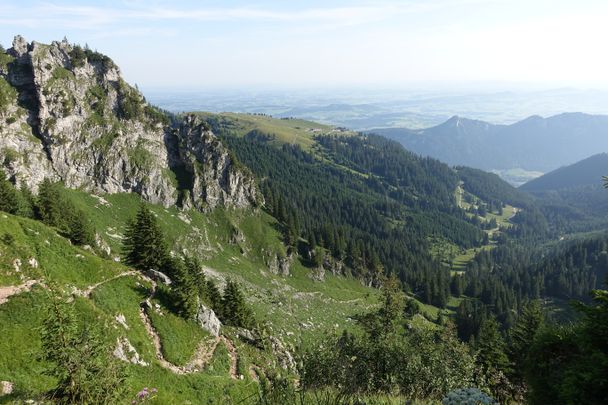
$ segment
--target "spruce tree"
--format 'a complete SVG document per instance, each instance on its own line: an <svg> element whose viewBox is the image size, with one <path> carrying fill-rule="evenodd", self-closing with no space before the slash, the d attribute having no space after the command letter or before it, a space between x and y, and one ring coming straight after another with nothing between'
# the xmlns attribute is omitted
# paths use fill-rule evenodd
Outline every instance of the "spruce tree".
<svg viewBox="0 0 608 405"><path fill-rule="evenodd" d="M123 255L125 263L141 271L147 271L151 269L160 271L164 269L166 263L169 256L167 246L162 232L156 218L152 212L142 203L134 219L130 221L127 225L123 242Z"/></svg>
<svg viewBox="0 0 608 405"><path fill-rule="evenodd" d="M499 325L494 317L490 316L484 320L481 324L476 345L478 353L477 360L484 370L496 370L506 372L509 368L509 360L506 354L506 348L505 343L498 329Z"/></svg>
<svg viewBox="0 0 608 405"><path fill-rule="evenodd" d="M75 209L69 216L67 225L68 229L68 238L74 243L78 245L86 245L93 246L95 243L95 230L83 211Z"/></svg>
<svg viewBox="0 0 608 405"><path fill-rule="evenodd" d="M204 284L204 289L203 300L213 309L216 314L221 315L222 309L222 295L220 291L216 285L213 280L209 279Z"/></svg>
<svg viewBox="0 0 608 405"><path fill-rule="evenodd" d="M229 279L224 290L221 309L222 321L226 324L239 327L250 328L253 326L253 314L251 310L245 302L244 297L237 284Z"/></svg>
<svg viewBox="0 0 608 405"><path fill-rule="evenodd" d="M111 348L109 343L104 337L104 333L95 323L86 325L79 324L74 305L68 305L61 298L51 297L42 329L42 358L52 365L48 373L57 379L57 386L52 395L54 402L67 404L80 403L115 403L119 401L124 389L124 367L110 354Z"/></svg>
<svg viewBox="0 0 608 405"><path fill-rule="evenodd" d="M20 189L20 199L19 210L18 215L29 218L35 218L35 198L30 190L24 185Z"/></svg>
<svg viewBox="0 0 608 405"><path fill-rule="evenodd" d="M19 207L19 203L18 194L14 187L6 177L4 171L0 170L0 210L12 214L16 214Z"/></svg>
<svg viewBox="0 0 608 405"><path fill-rule="evenodd" d="M40 183L37 204L38 218L48 225L60 228L64 225L62 208L61 203L62 198L59 191L57 183L52 183L49 179L45 178L41 184Z"/></svg>
<svg viewBox="0 0 608 405"><path fill-rule="evenodd" d="M515 370L518 376L525 365L528 353L536 335L544 323L544 315L538 301L530 301L523 309L515 324L511 329L509 334L510 340L510 345L509 352L516 366Z"/></svg>
<svg viewBox="0 0 608 405"><path fill-rule="evenodd" d="M172 290L174 300L174 304L179 314L186 319L191 319L195 317L198 311L199 297L199 289L197 283L196 275L193 270L193 266L194 262L188 258L180 259L172 258L168 260L173 279Z"/></svg>

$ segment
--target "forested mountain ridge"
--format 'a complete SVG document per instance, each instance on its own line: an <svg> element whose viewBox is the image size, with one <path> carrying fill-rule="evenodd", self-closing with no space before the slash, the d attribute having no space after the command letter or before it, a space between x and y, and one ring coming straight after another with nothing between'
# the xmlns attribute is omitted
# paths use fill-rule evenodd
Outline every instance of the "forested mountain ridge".
<svg viewBox="0 0 608 405"><path fill-rule="evenodd" d="M523 185L519 189L527 192L534 196L544 214L555 226L561 233L566 233L584 230L603 230L608 222L606 215L608 211L608 194L603 186L602 175L608 171L608 155L600 153L568 166L562 167L546 174Z"/></svg>
<svg viewBox="0 0 608 405"><path fill-rule="evenodd" d="M378 129L367 131L382 135L398 141L408 149L420 154L433 157L453 165L464 165L486 170L505 170L519 168L531 171L547 172L585 158L599 151L608 151L608 141L605 135L608 131L608 116L579 113L564 113L546 118L533 116L509 125L497 125L455 116L444 123L427 129L411 130L404 128L394 128Z"/></svg>
<svg viewBox="0 0 608 405"><path fill-rule="evenodd" d="M561 167L529 182L519 187L519 189L530 192L555 191L563 189L569 189L581 187L602 187L602 173L608 172L608 153L599 153L567 166Z"/></svg>
<svg viewBox="0 0 608 405"><path fill-rule="evenodd" d="M478 169L456 167L410 152L393 140L295 119L275 119L266 115L190 113L172 116L147 104L140 93L120 79L118 68L106 56L64 41L46 45L26 42L18 36L11 50L0 53L0 147L0 324L9 326L0 342L0 401L47 401L61 403L237 403L268 404L439 401L460 403L466 397L489 404L537 397L574 398L580 385L589 404L604 393L593 377L585 381L567 380L565 393L532 378L546 362L531 356L542 356L551 342L536 339L542 331L547 339L564 335L542 326L544 310L562 309L568 297L589 301L588 290L599 287L606 265L606 238L559 242L555 223L539 200ZM568 331L571 357L559 357L565 371L585 364L588 349L601 350L587 326L602 315L601 306L580 305L583 322ZM602 362L592 370L602 376Z"/></svg>

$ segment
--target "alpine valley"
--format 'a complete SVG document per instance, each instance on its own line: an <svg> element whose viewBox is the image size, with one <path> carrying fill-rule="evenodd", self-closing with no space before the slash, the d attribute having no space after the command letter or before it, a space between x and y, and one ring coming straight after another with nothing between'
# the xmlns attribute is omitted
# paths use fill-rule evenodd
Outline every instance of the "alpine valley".
<svg viewBox="0 0 608 405"><path fill-rule="evenodd" d="M455 118L424 133L380 131L378 136L298 119L256 114L191 112L175 114L151 106L137 88L123 81L119 68L108 56L65 41L42 44L16 36L11 48L0 52L0 403L381 404L414 403L600 403L606 399L607 352L608 302L602 284L608 274L606 199L601 178L608 173L605 153L547 174L517 189L493 173L417 155L422 152L456 164L468 164L490 170L521 166L546 173L556 167L559 156L540 160L517 151L535 149L548 135L566 133L573 124L584 134L606 127L605 118L565 115L544 119L537 117L498 129L484 123ZM505 162L492 159L485 143L486 131L504 140L498 148L539 164L527 165L504 154ZM461 157L434 152L433 147L453 142L471 143ZM583 148L565 150L573 162L593 154ZM475 139L450 136L454 128L479 135Z"/></svg>

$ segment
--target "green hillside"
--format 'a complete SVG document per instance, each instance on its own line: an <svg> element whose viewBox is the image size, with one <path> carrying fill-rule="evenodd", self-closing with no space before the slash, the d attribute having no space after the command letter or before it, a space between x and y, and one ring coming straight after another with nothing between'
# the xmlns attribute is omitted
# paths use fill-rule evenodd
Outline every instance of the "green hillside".
<svg viewBox="0 0 608 405"><path fill-rule="evenodd" d="M134 397L144 387L155 387L159 391L153 403L181 402L198 398L196 404L228 396L235 402L257 393L250 369L272 370L276 360L272 352L262 351L238 339L230 327L224 328L222 340L216 347L213 339L193 322L174 315L161 300L154 300L158 310L149 314L150 322L160 339L162 356L169 365L180 367L191 361L197 350L209 350L211 357L205 361L200 371L181 376L156 357L153 341L140 317L140 304L150 295L150 279L112 260L120 251L120 241L126 220L134 215L140 203L135 195L92 196L78 191L65 191L69 198L89 215L100 234L110 247L109 255L93 253L73 245L54 229L32 220L5 214L0 217L1 252L0 293L7 298L0 305L0 317L3 325L12 325L5 332L0 349L0 380L14 382L14 399L37 398L53 386L53 379L40 372L46 367L44 361L35 361L40 355L40 327L50 294L47 285L72 296L81 322L90 319L107 325L108 339L113 342L120 337L127 338L147 366L130 365L126 383L128 396ZM221 285L228 276L242 285L257 320L268 323L271 333L291 349L353 327L349 319L374 307L377 301L375 290L363 287L359 282L327 274L323 283L309 278L309 271L296 260L288 277L270 274L262 252L280 252L281 245L271 217L263 213L218 210L208 215L195 211L185 212L150 205L175 249L198 249L206 274ZM238 366L236 379L230 376L230 365L234 361ZM229 243L235 232L243 233L239 243ZM16 291L13 286L28 286L23 291ZM226 345L234 346L234 353L227 350Z"/></svg>

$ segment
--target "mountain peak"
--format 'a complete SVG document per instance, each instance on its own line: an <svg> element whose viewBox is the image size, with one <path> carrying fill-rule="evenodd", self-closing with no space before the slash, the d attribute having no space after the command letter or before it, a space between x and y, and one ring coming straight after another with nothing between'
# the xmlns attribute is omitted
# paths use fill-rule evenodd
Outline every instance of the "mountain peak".
<svg viewBox="0 0 608 405"><path fill-rule="evenodd" d="M36 42L29 43L21 36L17 36L2 60L10 62L0 65L0 90L6 94L6 103L0 106L0 118L7 124L0 126L0 166L19 187L23 185L35 191L44 178L63 182L67 187L105 193L134 192L151 202L169 206L178 203L204 208L218 206L244 206L255 203L258 195L252 178L239 169L224 146L207 128L184 119L172 126L168 115L148 104L142 94L123 80L119 69L109 57L85 47L69 44L66 40L44 44Z"/></svg>

